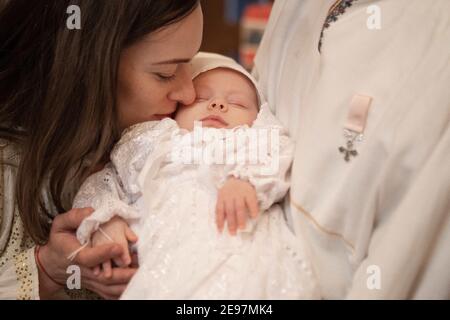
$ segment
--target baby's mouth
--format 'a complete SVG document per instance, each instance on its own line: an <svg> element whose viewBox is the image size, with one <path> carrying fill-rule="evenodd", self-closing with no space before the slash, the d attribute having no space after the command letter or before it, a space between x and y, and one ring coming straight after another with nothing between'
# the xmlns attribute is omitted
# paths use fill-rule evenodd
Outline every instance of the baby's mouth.
<svg viewBox="0 0 450 320"><path fill-rule="evenodd" d="M203 124L207 127L222 128L228 127L228 123L221 117L219 116L211 115L201 119L201 120Z"/></svg>

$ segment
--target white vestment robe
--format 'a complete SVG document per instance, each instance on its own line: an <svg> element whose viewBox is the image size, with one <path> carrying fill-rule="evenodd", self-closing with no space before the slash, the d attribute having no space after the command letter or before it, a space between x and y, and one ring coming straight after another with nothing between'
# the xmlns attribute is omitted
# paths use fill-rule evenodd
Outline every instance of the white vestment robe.
<svg viewBox="0 0 450 320"><path fill-rule="evenodd" d="M292 171L291 191L285 202L285 210L296 233L301 233L306 239L323 298L427 299L432 298L450 299L450 88L450 1L446 0L357 0L340 18L324 31L321 53L318 46L323 23L334 0L277 0L255 61L254 73L274 113L289 130L296 143L296 151ZM356 141L354 147L359 154L347 162L338 148L347 144L343 134L352 99L358 93L372 98L362 141Z"/></svg>

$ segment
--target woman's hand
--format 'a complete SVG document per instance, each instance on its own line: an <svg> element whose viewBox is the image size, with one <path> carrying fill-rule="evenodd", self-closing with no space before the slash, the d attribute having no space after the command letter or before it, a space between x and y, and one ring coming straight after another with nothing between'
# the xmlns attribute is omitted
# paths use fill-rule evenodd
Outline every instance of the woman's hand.
<svg viewBox="0 0 450 320"><path fill-rule="evenodd" d="M117 266L122 267L126 267L130 265L132 261L132 256L129 248L129 244L137 243L137 237L126 221L119 216L115 216L110 220L100 226L101 229L97 230L92 236L92 247L96 247L104 245L104 244L113 243L119 244L122 248L123 255L119 259L117 258L112 261L103 262L102 267L103 275L109 278L112 276L112 262ZM94 275L100 275L100 266L96 266L94 269Z"/></svg>
<svg viewBox="0 0 450 320"><path fill-rule="evenodd" d="M124 290L129 281L136 271L136 266L124 268L113 268L111 277L99 276L95 276L91 268L108 261L120 258L123 254L123 250L120 245L112 243L103 245L93 248L87 247L80 251L73 261L69 261L67 257L73 252L81 246L75 235L76 230L82 221L92 213L94 209L88 208L82 209L73 209L66 213L56 216L52 224L48 243L39 250L39 258L41 263L51 278L64 285L68 276L66 272L69 265L78 265L81 270L81 283L83 287L92 291L107 299L117 299ZM40 294L42 299L51 296L62 288L57 285L40 270L39 274L40 286Z"/></svg>
<svg viewBox="0 0 450 320"><path fill-rule="evenodd" d="M255 218L258 216L259 210L255 188L251 183L235 178L229 178L219 191L216 209L216 221L219 231L222 232L226 221L230 235L235 235L238 227L240 229L245 229L246 225L246 221L250 218Z"/></svg>

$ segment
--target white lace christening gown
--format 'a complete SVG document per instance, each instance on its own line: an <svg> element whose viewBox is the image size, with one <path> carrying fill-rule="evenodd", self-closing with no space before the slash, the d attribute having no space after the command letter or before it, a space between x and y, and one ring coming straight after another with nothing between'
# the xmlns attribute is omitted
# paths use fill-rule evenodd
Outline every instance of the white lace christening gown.
<svg viewBox="0 0 450 320"><path fill-rule="evenodd" d="M301 235L294 235L288 227L281 209L276 203L284 197L289 187L288 172L292 160L293 146L286 132L264 104L252 128L261 135L238 141L244 131L250 137L248 126L232 129L221 129L203 128L203 138L198 136L198 131L188 132L180 129L174 120L168 119L143 123L133 126L125 132L111 154L111 162L101 171L89 177L81 188L75 199L74 207L93 207L96 211L80 225L77 235L81 243L86 243L99 225L118 215L127 220L139 238L137 247L140 266L121 298L126 299L305 299L318 298L318 292L311 268L302 245ZM229 236L226 227L222 234L216 228L215 213L218 190L225 180L231 176L250 181L256 189L260 211L259 217L248 222L246 230L238 232L236 236ZM263 161L258 160L252 165L242 161L234 164L227 161L240 152L249 154L256 149L265 151ZM205 155L199 160L194 155L203 150L222 150L225 164L205 160Z"/></svg>

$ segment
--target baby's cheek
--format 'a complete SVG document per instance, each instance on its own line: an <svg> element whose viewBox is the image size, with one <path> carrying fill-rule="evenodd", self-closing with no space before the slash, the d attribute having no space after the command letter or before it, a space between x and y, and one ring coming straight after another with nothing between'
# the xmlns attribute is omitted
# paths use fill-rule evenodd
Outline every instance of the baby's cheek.
<svg viewBox="0 0 450 320"><path fill-rule="evenodd" d="M174 120L178 123L179 127L188 130L192 130L193 128L195 117L195 110L189 110L190 107L181 107L177 112L175 116Z"/></svg>
<svg viewBox="0 0 450 320"><path fill-rule="evenodd" d="M236 110L233 114L229 114L227 118L226 116L225 118L229 124L229 128L233 128L238 126L245 125L252 126L253 123L256 117L253 113L248 110Z"/></svg>
<svg viewBox="0 0 450 320"><path fill-rule="evenodd" d="M258 114L258 111L256 110L249 110L248 113L248 119L247 123L250 127L256 119Z"/></svg>

